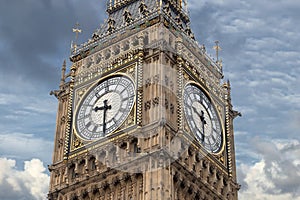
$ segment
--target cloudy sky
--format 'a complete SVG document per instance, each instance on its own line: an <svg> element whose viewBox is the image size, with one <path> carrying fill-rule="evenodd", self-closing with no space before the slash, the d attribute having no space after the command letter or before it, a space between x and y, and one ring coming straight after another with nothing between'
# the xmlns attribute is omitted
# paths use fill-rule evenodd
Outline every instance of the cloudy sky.
<svg viewBox="0 0 300 200"><path fill-rule="evenodd" d="M300 199L300 86L300 25L300 1L294 0L189 0L190 14L193 30L199 43L205 44L208 52L214 55L213 45L215 40L219 40L222 48L221 56L224 64L225 79L230 79L232 86L233 107L243 113L243 117L235 120L236 147L239 182L242 186L240 193L240 199L266 200L273 199L277 200ZM49 91L58 88L60 76L60 69L64 59L68 59L70 52L70 44L74 37L72 30L75 23L79 22L83 31L78 40L85 42L105 19L105 0L0 0L0 199L5 200L27 199L37 200L44 199L47 193L49 176L46 167L51 163L57 104L56 98L49 96Z"/></svg>

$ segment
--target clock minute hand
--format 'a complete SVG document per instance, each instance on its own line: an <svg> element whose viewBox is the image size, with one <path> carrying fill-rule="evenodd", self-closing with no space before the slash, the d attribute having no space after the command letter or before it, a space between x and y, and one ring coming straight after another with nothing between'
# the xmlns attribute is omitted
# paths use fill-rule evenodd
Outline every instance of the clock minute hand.
<svg viewBox="0 0 300 200"><path fill-rule="evenodd" d="M104 103L103 121L103 134L105 137L106 125L106 114L107 110L112 108L112 107L110 104L108 107L107 102L109 100L104 100L103 104Z"/></svg>
<svg viewBox="0 0 300 200"><path fill-rule="evenodd" d="M203 131L202 136L202 140L201 138L202 142L204 142L205 133L204 135L204 133L206 121L205 120L204 113L201 109L201 115L194 106L192 106L193 110L198 116L200 119L202 123L202 129Z"/></svg>
<svg viewBox="0 0 300 200"><path fill-rule="evenodd" d="M98 107L95 107L94 111L95 109L95 113L96 112L100 110L101 110L105 111L103 113L103 134L105 137L106 125L106 114L107 110L111 109L112 107L112 106L107 104L108 100L104 100L103 102L104 106L100 107L96 106Z"/></svg>
<svg viewBox="0 0 300 200"><path fill-rule="evenodd" d="M207 124L204 116L204 112L202 110L201 113L201 117L200 118L202 122L203 134L202 142L204 142L205 132L205 124Z"/></svg>
<svg viewBox="0 0 300 200"><path fill-rule="evenodd" d="M201 117L198 111L197 110L193 105L192 107L194 112L200 117Z"/></svg>

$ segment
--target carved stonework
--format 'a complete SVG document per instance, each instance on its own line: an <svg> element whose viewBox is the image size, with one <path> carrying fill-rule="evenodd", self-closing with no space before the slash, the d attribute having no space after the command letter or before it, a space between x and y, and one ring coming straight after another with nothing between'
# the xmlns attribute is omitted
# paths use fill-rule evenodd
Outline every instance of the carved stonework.
<svg viewBox="0 0 300 200"><path fill-rule="evenodd" d="M73 49L71 57L72 64L68 73L64 62L58 89L52 92L59 100L53 164L49 166L51 177L48 200L85 200L89 199L110 200L166 200L225 199L236 200L239 186L236 182L236 170L234 144L233 119L241 114L232 108L230 82L221 85L223 77L222 65L207 55L204 45L200 46L195 42L186 8L187 1L120 0L108 0L107 7L108 17L100 28L93 33L91 39ZM209 136L209 141L217 143L222 138L222 145L214 152L205 146L204 139ZM201 95L187 96L187 85L193 85L202 91ZM208 130L222 132L222 137L217 138L208 134ZM199 137L198 132L203 132L203 142ZM215 119L211 126L207 125L210 119ZM187 98L199 100L187 103ZM194 120L194 125L188 124ZM107 127L113 127L110 131Z"/></svg>
<svg viewBox="0 0 300 200"><path fill-rule="evenodd" d="M135 125L135 115L134 111L132 111L127 118L127 119L119 129L120 130L124 130L134 125Z"/></svg>
<svg viewBox="0 0 300 200"><path fill-rule="evenodd" d="M83 146L84 144L80 138L79 138L75 135L73 135L73 139L71 140L73 140L72 145L73 147L70 149L74 150L79 148Z"/></svg>

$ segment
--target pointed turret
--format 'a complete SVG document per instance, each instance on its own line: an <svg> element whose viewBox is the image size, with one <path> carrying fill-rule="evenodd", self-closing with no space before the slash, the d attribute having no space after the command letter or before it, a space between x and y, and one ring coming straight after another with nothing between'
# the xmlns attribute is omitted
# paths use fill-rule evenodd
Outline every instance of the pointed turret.
<svg viewBox="0 0 300 200"><path fill-rule="evenodd" d="M66 60L64 60L61 71L61 78L60 87L62 87L65 83L66 74L65 76L66 70Z"/></svg>

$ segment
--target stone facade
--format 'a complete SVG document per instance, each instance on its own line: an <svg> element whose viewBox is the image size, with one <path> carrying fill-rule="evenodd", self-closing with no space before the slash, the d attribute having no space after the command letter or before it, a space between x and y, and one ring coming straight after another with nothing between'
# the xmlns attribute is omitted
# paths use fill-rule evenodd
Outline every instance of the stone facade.
<svg viewBox="0 0 300 200"><path fill-rule="evenodd" d="M73 63L68 74L66 74L66 63L62 69L62 75L59 90L50 92L58 98L58 108L53 163L49 168L51 176L48 200L99 200L158 200L237 199L237 193L239 186L236 181L236 172L234 143L233 120L239 113L232 109L229 82L222 84L223 73L221 63L213 61L206 53L204 46L199 46L195 40L192 32L189 27L189 19L186 13L185 2L164 0L110 0L108 6L107 11L109 15L102 28L96 31L88 42L78 47L74 46L73 52L70 58ZM116 74L128 77L134 82L135 92L135 99L134 104L125 121L114 131L97 140L84 140L75 129L76 123L75 116L89 91L103 80L108 79ZM195 137L188 126L183 109L183 92L185 85L193 81L200 85L208 92L221 121L222 129L222 145L220 151L214 154L207 151Z"/></svg>

